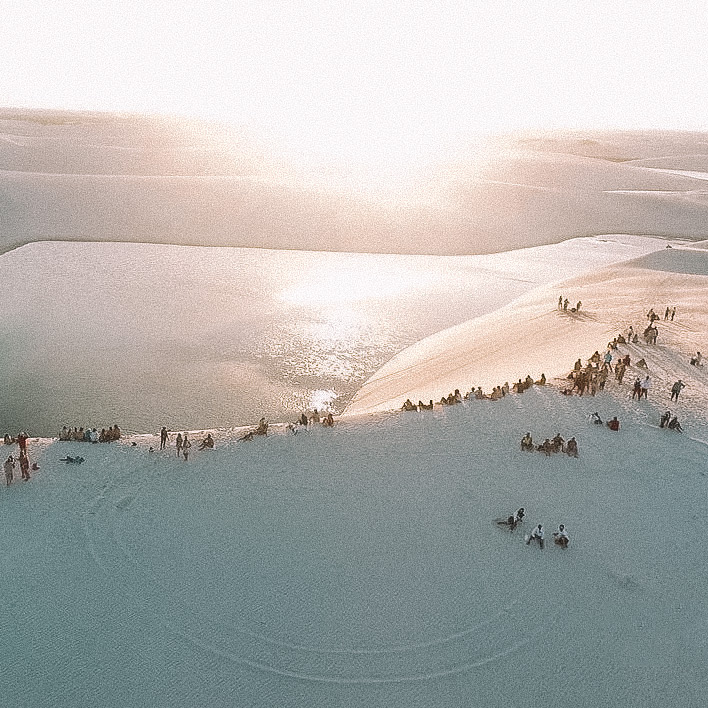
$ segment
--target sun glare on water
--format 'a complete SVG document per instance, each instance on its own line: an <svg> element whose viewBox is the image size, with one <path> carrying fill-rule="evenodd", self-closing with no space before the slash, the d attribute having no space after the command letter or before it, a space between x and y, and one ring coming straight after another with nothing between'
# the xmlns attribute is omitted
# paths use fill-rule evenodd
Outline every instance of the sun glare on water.
<svg viewBox="0 0 708 708"><path fill-rule="evenodd" d="M362 262L359 268L353 268L343 271L314 271L309 274L305 281L282 292L281 299L291 305L308 306L341 305L369 300L392 298L401 295L415 287L431 284L437 278L432 274L411 269L396 270L392 267L373 267L367 262Z"/></svg>

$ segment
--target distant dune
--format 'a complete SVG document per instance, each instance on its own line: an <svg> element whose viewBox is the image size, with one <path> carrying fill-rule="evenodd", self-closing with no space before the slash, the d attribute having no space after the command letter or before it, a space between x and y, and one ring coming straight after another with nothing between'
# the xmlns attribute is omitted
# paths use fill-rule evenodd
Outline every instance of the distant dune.
<svg viewBox="0 0 708 708"><path fill-rule="evenodd" d="M701 170L708 134L665 132L560 134L491 139L482 159L476 153L453 164L438 165L417 176L414 187L398 201L364 196L355 190L329 186L322 175L305 174L275 158L266 147L233 128L191 120L138 116L7 109L0 111L0 252L37 240L118 241L336 251L425 254L477 254L559 242L573 237L611 233L643 234L692 239L707 239L708 184L694 176L663 173L654 166Z"/></svg>

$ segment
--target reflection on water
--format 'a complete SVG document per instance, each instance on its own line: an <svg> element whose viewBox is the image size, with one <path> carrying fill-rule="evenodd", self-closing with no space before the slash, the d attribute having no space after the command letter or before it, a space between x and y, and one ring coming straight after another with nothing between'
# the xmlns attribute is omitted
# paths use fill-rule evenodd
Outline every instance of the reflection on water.
<svg viewBox="0 0 708 708"><path fill-rule="evenodd" d="M437 257L303 252L132 244L47 242L28 245L0 256L0 383L4 403L0 412L0 434L25 428L33 435L56 434L62 425L107 426L117 422L127 431L225 427L253 423L263 414L273 420L293 419L304 409L312 407L342 409L360 385L392 355L424 336L498 307L548 277L548 269L531 259L525 272L506 266L503 256Z"/></svg>

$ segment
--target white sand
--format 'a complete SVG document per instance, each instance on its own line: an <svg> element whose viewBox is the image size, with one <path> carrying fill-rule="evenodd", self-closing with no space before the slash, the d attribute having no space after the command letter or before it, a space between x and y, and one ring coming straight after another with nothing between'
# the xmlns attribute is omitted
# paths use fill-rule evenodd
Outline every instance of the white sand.
<svg viewBox="0 0 708 708"><path fill-rule="evenodd" d="M677 304L675 323L660 322L660 345L632 349L633 360L644 354L658 383L641 405L628 398L634 368L620 388L614 381L596 398L563 397L552 387L425 413L366 416L341 421L334 430L318 429L236 443L240 431L216 431L216 449L179 461L173 451L148 453L158 440L149 435L109 445L31 441L31 456L41 464L32 481L1 490L5 547L0 589L6 604L0 618L3 647L3 699L8 705L397 707L469 706L700 706L707 688L706 494L705 371L687 365L686 353L706 340L705 253L667 250L563 285L587 303L587 316L560 315L553 307L557 288L526 298L501 313L428 342L416 365L423 372L452 357L444 349L456 341L458 357L471 350L496 366L511 348L522 373L542 362L547 374L600 347L617 326L640 322L648 305ZM526 526L568 524L570 549L526 547L519 532L509 535L491 522L523 505L529 514ZM528 429L536 440L559 433L579 439L580 459L519 452L518 440ZM688 385L675 409L688 428L683 435L657 428L658 415L669 403L665 383L681 375ZM622 419L620 433L588 423L589 412ZM86 457L79 467L58 461L66 454Z"/></svg>
<svg viewBox="0 0 708 708"><path fill-rule="evenodd" d="M492 141L481 147L476 144L459 161L429 167L397 191L371 195L342 176L307 171L269 154L268 149L232 129L191 121L112 115L7 111L0 112L0 253L35 240L87 240L336 251L453 255L488 253L564 241L569 238L610 233L646 234L704 240L708 235L706 224L705 179L699 175L654 168L654 157L667 158L661 165L697 170L703 166L687 159L705 150L706 134L662 132L562 134Z"/></svg>

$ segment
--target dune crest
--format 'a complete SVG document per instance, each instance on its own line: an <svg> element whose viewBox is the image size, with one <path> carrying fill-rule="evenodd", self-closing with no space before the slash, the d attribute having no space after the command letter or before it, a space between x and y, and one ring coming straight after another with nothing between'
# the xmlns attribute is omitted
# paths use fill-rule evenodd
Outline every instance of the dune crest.
<svg viewBox="0 0 708 708"><path fill-rule="evenodd" d="M487 393L495 386L525 378L529 374L537 380L543 372L548 379L565 376L577 358L587 359L595 350L603 351L607 343L631 325L640 335L647 322L646 311L653 306L661 317L666 306L677 306L678 318L673 322L659 322L658 346L638 345L631 347L634 359L645 358L651 367L655 359L677 356L676 366L680 369L697 350L706 351L705 333L708 329L708 254L693 250L665 249L632 261L538 289L501 309L426 338L398 354L364 384L346 409L345 414L372 413L399 408L406 399L436 401L458 388L463 392L480 385ZM578 313L557 310L557 301L560 294L571 299L571 308L579 301L583 303ZM705 380L699 387L693 387L693 394L708 396ZM665 362L667 379L673 376L671 362ZM667 354L668 348L683 355Z"/></svg>

